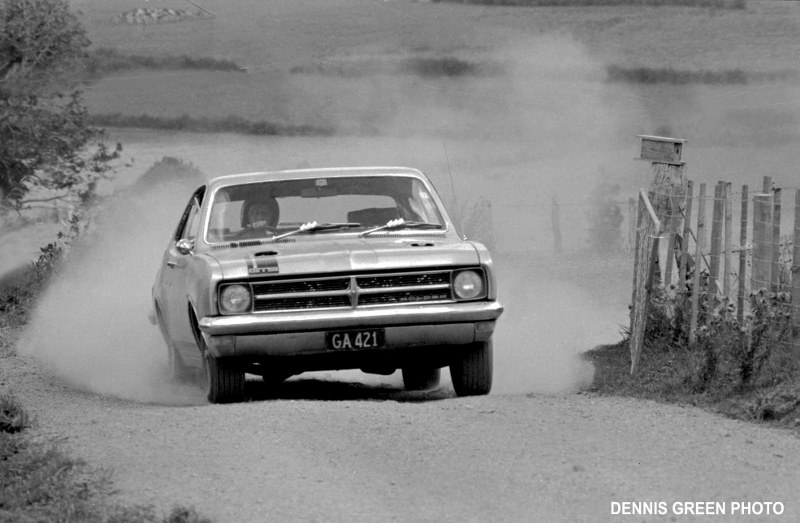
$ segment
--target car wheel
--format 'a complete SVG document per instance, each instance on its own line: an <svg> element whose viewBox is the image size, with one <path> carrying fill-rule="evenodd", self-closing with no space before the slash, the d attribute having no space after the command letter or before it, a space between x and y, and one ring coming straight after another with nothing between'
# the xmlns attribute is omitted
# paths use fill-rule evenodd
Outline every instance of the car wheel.
<svg viewBox="0 0 800 523"><path fill-rule="evenodd" d="M207 351L204 351L203 363L205 374L205 388L208 401L215 404L241 401L244 397L245 381L245 373L242 369L223 359L216 358Z"/></svg>
<svg viewBox="0 0 800 523"><path fill-rule="evenodd" d="M437 386L440 381L440 368L408 367L402 369L402 373L404 388L409 391L426 390Z"/></svg>
<svg viewBox="0 0 800 523"><path fill-rule="evenodd" d="M462 396L484 395L489 393L492 385L493 363L493 352L491 340L470 344L466 350L460 353L456 360L451 363L450 369L453 386L457 395Z"/></svg>

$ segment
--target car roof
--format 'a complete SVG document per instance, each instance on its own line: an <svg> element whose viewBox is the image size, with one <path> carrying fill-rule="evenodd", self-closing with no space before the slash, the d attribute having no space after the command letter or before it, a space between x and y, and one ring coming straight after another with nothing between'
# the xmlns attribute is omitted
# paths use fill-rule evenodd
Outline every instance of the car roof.
<svg viewBox="0 0 800 523"><path fill-rule="evenodd" d="M291 179L306 179L363 176L379 176L394 175L411 176L427 180L426 176L419 170L405 167L376 166L378 167L339 167L269 171L225 175L213 178L208 181L208 188L214 188L224 186L267 181L273 181Z"/></svg>

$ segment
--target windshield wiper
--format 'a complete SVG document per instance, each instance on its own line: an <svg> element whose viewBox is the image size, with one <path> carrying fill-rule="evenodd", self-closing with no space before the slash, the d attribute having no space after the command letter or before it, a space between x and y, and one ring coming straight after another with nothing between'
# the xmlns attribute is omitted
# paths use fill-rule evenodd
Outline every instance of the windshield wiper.
<svg viewBox="0 0 800 523"><path fill-rule="evenodd" d="M372 233L384 230L393 230L405 228L432 229L440 229L443 227L439 224L413 221L407 221L400 217L399 219L391 220L385 224L368 230L361 233L358 237L364 237Z"/></svg>
<svg viewBox="0 0 800 523"><path fill-rule="evenodd" d="M310 233L340 229L360 227L360 223L347 222L335 223L318 223L314 221L303 224L299 228L279 235L274 236L269 240L278 240L290 236L302 233Z"/></svg>

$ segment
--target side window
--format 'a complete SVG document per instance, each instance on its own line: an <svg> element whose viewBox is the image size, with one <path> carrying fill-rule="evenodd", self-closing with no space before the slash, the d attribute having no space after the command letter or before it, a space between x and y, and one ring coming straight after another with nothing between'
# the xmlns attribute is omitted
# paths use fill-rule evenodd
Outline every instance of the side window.
<svg viewBox="0 0 800 523"><path fill-rule="evenodd" d="M197 237L200 219L200 207L196 199L194 200L179 238L193 240Z"/></svg>
<svg viewBox="0 0 800 523"><path fill-rule="evenodd" d="M196 191L191 200L187 205L184 211L174 237L175 241L182 239L189 239L194 240L198 233L200 218L199 212L201 203L205 192L205 187L201 187Z"/></svg>

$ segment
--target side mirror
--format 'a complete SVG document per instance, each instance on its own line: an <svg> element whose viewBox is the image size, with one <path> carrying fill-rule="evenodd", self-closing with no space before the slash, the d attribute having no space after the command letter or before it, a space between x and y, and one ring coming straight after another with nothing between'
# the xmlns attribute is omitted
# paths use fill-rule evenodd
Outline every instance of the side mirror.
<svg viewBox="0 0 800 523"><path fill-rule="evenodd" d="M181 239L176 242L176 248L180 254L185 255L191 254L194 246L194 241L189 239Z"/></svg>

